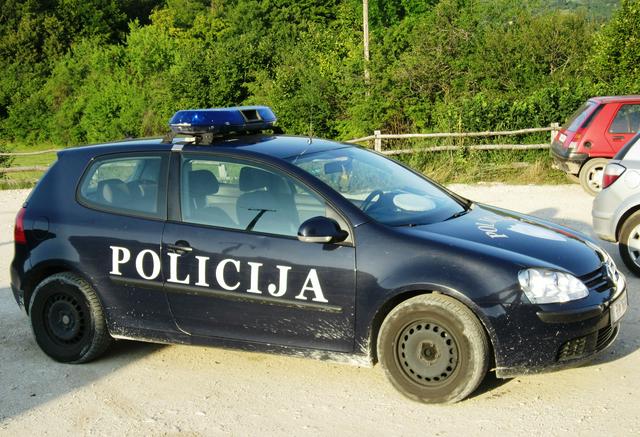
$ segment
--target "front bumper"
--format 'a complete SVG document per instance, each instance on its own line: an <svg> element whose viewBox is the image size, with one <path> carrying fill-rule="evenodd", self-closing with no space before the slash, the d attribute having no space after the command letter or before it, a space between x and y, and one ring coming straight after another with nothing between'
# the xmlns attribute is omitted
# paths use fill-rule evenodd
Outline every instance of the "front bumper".
<svg viewBox="0 0 640 437"><path fill-rule="evenodd" d="M567 173L577 175L579 172L582 165L588 158L588 154L582 153L577 153L571 149L565 148L561 143L554 141L551 146L550 151L551 156L554 162L554 167Z"/></svg>
<svg viewBox="0 0 640 437"><path fill-rule="evenodd" d="M602 213L594 209L592 212L592 222L594 231L597 236L601 239L607 241L613 242L617 242L615 231L615 227L613 221L613 215L608 213Z"/></svg>
<svg viewBox="0 0 640 437"><path fill-rule="evenodd" d="M626 285L615 292L611 299L603 301L601 304L563 310L552 309L534 305L521 305L507 310L501 324L495 327L498 340L496 350L496 375L501 378L510 378L516 376L551 371L574 366L589 361L612 344L619 333L621 316L617 315L617 320L612 320L611 309L614 304L618 314L620 308L626 308Z"/></svg>

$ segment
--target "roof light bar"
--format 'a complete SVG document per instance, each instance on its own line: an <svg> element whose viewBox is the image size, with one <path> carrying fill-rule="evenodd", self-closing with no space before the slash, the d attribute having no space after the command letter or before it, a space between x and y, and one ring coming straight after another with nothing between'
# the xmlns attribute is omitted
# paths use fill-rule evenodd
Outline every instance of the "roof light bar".
<svg viewBox="0 0 640 437"><path fill-rule="evenodd" d="M178 111L174 114L169 123L171 130L176 134L196 135L217 134L222 134L236 132L258 131L272 128L277 119L274 113L269 107L263 106L244 106L240 107L220 108L185 110Z"/></svg>

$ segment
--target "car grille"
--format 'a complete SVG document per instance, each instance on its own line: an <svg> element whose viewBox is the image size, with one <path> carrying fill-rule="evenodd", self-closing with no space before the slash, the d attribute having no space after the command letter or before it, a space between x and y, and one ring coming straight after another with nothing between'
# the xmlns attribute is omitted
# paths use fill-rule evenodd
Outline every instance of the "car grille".
<svg viewBox="0 0 640 437"><path fill-rule="evenodd" d="M577 359L581 358L590 354L601 350L609 346L615 337L619 328L617 326L610 326L610 325L601 329L586 336L575 338L568 341L563 344L559 351L557 360L560 362Z"/></svg>
<svg viewBox="0 0 640 437"><path fill-rule="evenodd" d="M618 327L610 325L606 327L599 330L597 340L596 346L596 350L600 350L606 347L611 341L615 336Z"/></svg>
<svg viewBox="0 0 640 437"><path fill-rule="evenodd" d="M591 335L577 338L568 341L564 343L560 349L558 357L558 361L564 361L579 358L587 353L588 353L587 346L589 342L589 350L593 350L591 338L595 335Z"/></svg>
<svg viewBox="0 0 640 437"><path fill-rule="evenodd" d="M612 278L611 279L609 275L607 269L603 263L600 268L588 274L578 277L587 287L590 291L603 292L610 290L614 285Z"/></svg>
<svg viewBox="0 0 640 437"><path fill-rule="evenodd" d="M564 343L560 348L558 352L558 361L565 361L578 359L605 348L612 342L616 335L619 327L608 325L595 332L588 335L572 339ZM594 291L600 293L609 291L615 286L606 266L603 263L600 268L579 278L587 287L590 291Z"/></svg>

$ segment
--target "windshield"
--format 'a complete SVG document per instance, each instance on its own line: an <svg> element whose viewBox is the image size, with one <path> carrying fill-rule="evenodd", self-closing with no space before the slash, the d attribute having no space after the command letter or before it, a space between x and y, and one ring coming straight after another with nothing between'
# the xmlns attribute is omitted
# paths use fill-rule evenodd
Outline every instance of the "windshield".
<svg viewBox="0 0 640 437"><path fill-rule="evenodd" d="M376 221L393 226L429 224L442 221L464 213L467 209L440 187L393 161L377 154L355 147L344 148L306 154L290 158L289 161L326 183Z"/></svg>

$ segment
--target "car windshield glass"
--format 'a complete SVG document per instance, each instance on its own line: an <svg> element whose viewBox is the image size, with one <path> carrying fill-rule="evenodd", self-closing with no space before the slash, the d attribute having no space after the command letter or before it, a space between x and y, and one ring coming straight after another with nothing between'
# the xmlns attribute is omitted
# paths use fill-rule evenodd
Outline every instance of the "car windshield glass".
<svg viewBox="0 0 640 437"><path fill-rule="evenodd" d="M327 184L349 201L358 207L376 221L393 226L429 224L446 220L463 214L467 208L439 186L390 159L357 147L344 148L306 154L289 158L290 162L306 171Z"/></svg>
<svg viewBox="0 0 640 437"><path fill-rule="evenodd" d="M578 130L582 124L586 119L591 112L591 111L597 104L591 101L587 101L576 111L569 117L563 128L568 131L574 132Z"/></svg>

